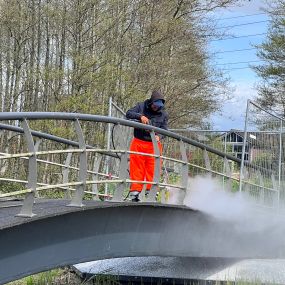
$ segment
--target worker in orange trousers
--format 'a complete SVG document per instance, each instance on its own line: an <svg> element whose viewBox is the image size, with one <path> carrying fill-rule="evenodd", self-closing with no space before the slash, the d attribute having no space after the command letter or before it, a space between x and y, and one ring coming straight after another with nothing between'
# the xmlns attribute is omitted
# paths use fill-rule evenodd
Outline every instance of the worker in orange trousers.
<svg viewBox="0 0 285 285"><path fill-rule="evenodd" d="M139 121L144 124L150 124L153 126L167 130L168 124L168 115L164 109L165 99L161 92L156 90L152 92L151 97L143 102L139 102L132 108L127 111L126 116L127 119L134 119ZM134 154L130 154L130 179L137 181L153 181L154 174L155 158L149 156ZM154 148L151 139L150 132L146 130L135 128L134 131L134 136L130 146L130 151L148 154L154 154ZM135 182L131 184L129 195L132 201L136 202L140 201L140 194L143 188L143 183ZM160 141L162 136L156 133L155 137L158 143L160 154L162 153L162 145ZM149 191L152 185L147 183L146 190Z"/></svg>

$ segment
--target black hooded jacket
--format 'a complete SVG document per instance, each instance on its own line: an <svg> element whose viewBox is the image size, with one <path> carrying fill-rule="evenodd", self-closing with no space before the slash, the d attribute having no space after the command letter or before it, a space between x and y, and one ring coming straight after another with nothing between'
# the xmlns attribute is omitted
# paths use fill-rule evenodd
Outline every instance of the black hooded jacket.
<svg viewBox="0 0 285 285"><path fill-rule="evenodd" d="M151 98L143 102L141 102L137 103L137 105L127 111L126 116L127 119L139 120L140 121L141 116L145 116L146 117L150 120L150 124L153 126L167 130L168 126L167 127L168 121L168 115L164 109L164 107L163 107L157 111L153 111L150 106L151 106L152 102L159 99L163 100L164 103L165 101L163 97L160 92L154 91L152 94ZM147 131L140 129L135 128L134 131L134 137L138 139L147 141L151 141L150 133Z"/></svg>

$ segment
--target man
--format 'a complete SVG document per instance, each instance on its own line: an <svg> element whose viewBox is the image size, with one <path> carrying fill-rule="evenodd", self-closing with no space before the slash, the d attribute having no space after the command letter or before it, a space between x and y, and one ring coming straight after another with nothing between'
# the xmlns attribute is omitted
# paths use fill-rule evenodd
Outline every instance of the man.
<svg viewBox="0 0 285 285"><path fill-rule="evenodd" d="M139 103L134 107L128 110L125 118L138 120L144 124L150 124L158 128L167 129L168 115L164 109L164 105L165 101L164 96L160 92L156 90L152 92L151 98ZM130 156L130 179L138 181L153 181L155 160L154 157L132 154ZM134 130L134 137L131 143L130 150L131 151L152 154L154 154L154 148L151 139L150 133L151 132L136 128ZM129 197L135 202L140 201L139 196L143 188L143 184L139 183L132 183L130 189ZM155 137L158 142L160 153L162 152L162 146L160 141L161 137L158 133ZM151 184L147 184L146 190L149 191L151 187Z"/></svg>

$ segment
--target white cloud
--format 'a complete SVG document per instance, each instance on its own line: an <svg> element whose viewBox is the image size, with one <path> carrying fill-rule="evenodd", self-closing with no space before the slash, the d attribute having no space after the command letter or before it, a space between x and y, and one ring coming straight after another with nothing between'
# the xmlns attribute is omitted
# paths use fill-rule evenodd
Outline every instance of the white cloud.
<svg viewBox="0 0 285 285"><path fill-rule="evenodd" d="M248 14L263 13L262 8L264 8L267 6L266 1L262 0L250 0L252 1L246 0L242 0L244 1L240 1L239 5L236 5L228 8L227 10L229 13ZM225 12L224 10L223 12Z"/></svg>
<svg viewBox="0 0 285 285"><path fill-rule="evenodd" d="M243 129L244 125L244 120L246 109L247 99L254 99L257 93L253 86L246 82L240 82L236 84L236 88L233 94L232 99L225 103L223 108L221 114L214 114L212 117L213 129L216 130Z"/></svg>
<svg viewBox="0 0 285 285"><path fill-rule="evenodd" d="M250 50L248 51L233 53L220 53L217 62L226 70L230 76L232 84L235 86L235 90L232 94L232 99L224 103L224 106L219 114L214 114L212 117L213 128L217 130L227 130L233 128L240 129L244 129L244 119L246 108L247 100L252 98L252 101L257 94L257 90L254 86L259 79L253 70L249 68L250 62L260 59L256 55L255 51ZM221 21L219 26L229 26L232 24L243 24L249 22L265 20L267 19L265 15L236 18L232 17L262 13L265 12L261 9L267 6L266 2L267 0L240 0L239 5L234 5L231 7L214 12L214 16ZM253 48L253 45L261 42L266 36L250 38L241 38L236 40L218 41L211 43L212 50L226 51L238 49L246 49ZM266 23L259 23L261 24L238 27L232 32L237 36L245 34L247 35L258 33L262 33L266 31Z"/></svg>

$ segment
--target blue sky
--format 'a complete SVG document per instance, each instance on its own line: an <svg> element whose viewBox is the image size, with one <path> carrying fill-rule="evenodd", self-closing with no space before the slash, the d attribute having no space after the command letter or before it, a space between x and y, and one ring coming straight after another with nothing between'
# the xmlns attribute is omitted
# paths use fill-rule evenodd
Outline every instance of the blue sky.
<svg viewBox="0 0 285 285"><path fill-rule="evenodd" d="M256 55L256 49L254 49L254 44L259 44L265 40L269 22L268 17L262 8L266 7L265 1L261 0L253 0L249 1L243 1L244 5L234 6L230 8L221 10L215 12L214 17L219 20L217 22L218 31L225 31L230 35L225 37L235 36L239 38L225 40L211 41L209 44L209 50L217 53L211 63L224 70L225 74L230 77L230 86L233 87L233 92L231 93L232 99L225 103L221 113L217 113L212 116L213 129L218 130L239 129L243 129L244 125L244 118L247 99L252 99L257 95L256 86L259 80L254 71L248 65L260 64L263 62L253 62L260 60ZM218 27L236 26L227 28L220 28ZM255 35L257 36L241 37L248 35ZM244 50L242 51L233 51L235 50Z"/></svg>

